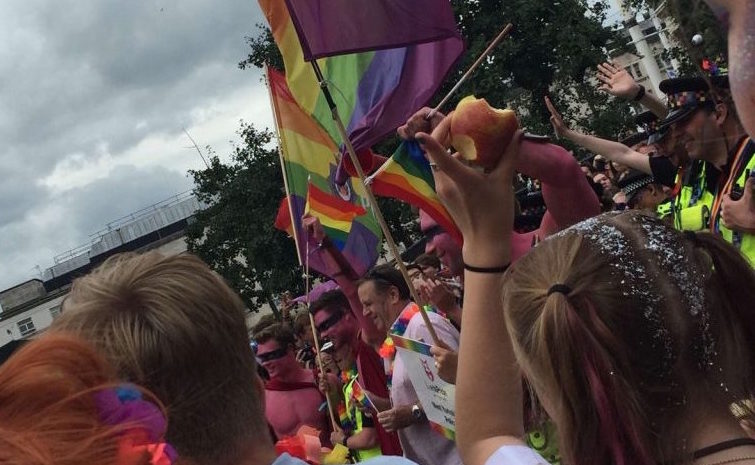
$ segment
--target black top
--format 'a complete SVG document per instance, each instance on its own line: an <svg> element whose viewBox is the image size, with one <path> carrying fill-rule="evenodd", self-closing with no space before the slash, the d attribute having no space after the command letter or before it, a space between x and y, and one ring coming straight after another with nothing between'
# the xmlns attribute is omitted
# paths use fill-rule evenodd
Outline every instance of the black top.
<svg viewBox="0 0 755 465"><path fill-rule="evenodd" d="M652 176L656 182L668 187L674 187L675 183L675 179L678 171L678 167L674 165L668 157L664 157L650 157L649 160Z"/></svg>

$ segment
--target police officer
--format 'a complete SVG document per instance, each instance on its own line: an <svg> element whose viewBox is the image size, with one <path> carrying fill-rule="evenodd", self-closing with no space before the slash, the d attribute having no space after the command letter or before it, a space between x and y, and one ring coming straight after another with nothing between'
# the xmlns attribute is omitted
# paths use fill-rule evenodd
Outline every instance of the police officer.
<svg viewBox="0 0 755 465"><path fill-rule="evenodd" d="M671 111L661 126L671 128L673 139L685 148L696 169L690 170L690 175L693 179L688 190L680 192L677 201L678 211L675 207L675 223L682 229L699 230L706 229L738 247L755 265L755 236L748 231L744 224L727 224L722 219L723 206L734 210L743 195L748 176L755 168L755 145L745 132L737 116L731 99L726 76L715 76L710 78L711 87L706 79L700 77L669 79L660 84L661 90L668 95L668 104Z"/></svg>

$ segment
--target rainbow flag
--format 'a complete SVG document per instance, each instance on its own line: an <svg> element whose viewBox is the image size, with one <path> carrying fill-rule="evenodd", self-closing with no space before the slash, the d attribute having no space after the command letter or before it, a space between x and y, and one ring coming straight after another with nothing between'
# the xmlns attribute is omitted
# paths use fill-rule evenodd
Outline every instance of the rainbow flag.
<svg viewBox="0 0 755 465"><path fill-rule="evenodd" d="M296 102L288 89L285 78L280 72L267 68L267 78L279 139L282 161L289 191L291 206L290 216L299 238L299 256L304 257L306 253L306 235L302 228L301 221L305 209L310 183L320 191L339 198L354 208L366 208L366 192L359 181L350 179L343 185L336 185L334 178L337 167L337 146L329 136ZM375 217L370 213L353 218L350 228L342 248L342 254L360 276L373 266L378 256L379 247L382 240L382 233ZM327 275L325 263L321 258L319 250L310 250L309 263L312 269Z"/></svg>
<svg viewBox="0 0 755 465"><path fill-rule="evenodd" d="M460 244L462 243L462 235L447 211L436 194L434 180L430 166L419 145L416 141L404 141L387 161L373 174L368 179L374 194L382 196L396 198L422 209L429 215Z"/></svg>
<svg viewBox="0 0 755 465"><path fill-rule="evenodd" d="M366 210L362 206L353 204L340 198L322 191L315 186L311 184L308 187L306 204L304 212L318 218L324 229L326 234L335 244L340 250L343 249L351 229L354 218L365 214Z"/></svg>
<svg viewBox="0 0 755 465"><path fill-rule="evenodd" d="M320 58L317 62L329 86L350 140L357 151L370 147L392 132L417 110L428 103L465 48L458 30L454 36L420 44L414 37L415 45ZM339 148L343 143L310 63L306 62L300 39L285 0L257 0L270 26L274 38L283 57L287 81L292 95L304 111L318 122ZM368 19L371 3L349 0L352 4L349 11L358 6ZM341 168L337 179L340 185L349 177ZM307 18L301 14L296 18L300 27ZM382 34L392 34L394 29L376 29ZM341 18L340 29L347 19ZM404 6L412 4L402 0Z"/></svg>
<svg viewBox="0 0 755 465"><path fill-rule="evenodd" d="M274 224L275 228L287 233L288 236L294 238L294 233L290 210L288 200L288 195L281 200Z"/></svg>
<svg viewBox="0 0 755 465"><path fill-rule="evenodd" d="M346 408L345 402L341 401L337 407L337 411L339 418L339 422L342 428L345 432L349 433L353 432L355 426L353 421L349 417L348 412Z"/></svg>
<svg viewBox="0 0 755 465"><path fill-rule="evenodd" d="M365 409L370 409L377 410L372 403L365 393L358 381L353 382L351 397L352 396L353 401L359 404Z"/></svg>

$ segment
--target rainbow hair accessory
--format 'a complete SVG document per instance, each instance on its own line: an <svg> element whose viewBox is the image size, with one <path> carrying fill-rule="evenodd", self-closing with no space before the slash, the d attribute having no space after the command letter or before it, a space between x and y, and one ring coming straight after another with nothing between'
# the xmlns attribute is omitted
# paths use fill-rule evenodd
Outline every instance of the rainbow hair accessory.
<svg viewBox="0 0 755 465"><path fill-rule="evenodd" d="M161 409L154 404L144 399L141 392L135 386L128 384L123 384L116 387L99 391L93 395L100 419L103 424L113 426L122 425L126 427L120 435L118 465L125 465L137 462L144 453L150 455L150 465L171 465L177 457L176 450L162 439L167 427L167 422Z"/></svg>

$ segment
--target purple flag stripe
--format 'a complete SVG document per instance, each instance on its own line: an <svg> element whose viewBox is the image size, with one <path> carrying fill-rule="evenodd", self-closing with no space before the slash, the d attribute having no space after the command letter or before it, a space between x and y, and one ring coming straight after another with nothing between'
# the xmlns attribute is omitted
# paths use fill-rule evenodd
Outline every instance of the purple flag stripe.
<svg viewBox="0 0 755 465"><path fill-rule="evenodd" d="M454 14L449 0L286 0L292 20L301 41L305 60L343 54L403 47L410 45L437 41L453 37L460 37L456 27Z"/></svg>
<svg viewBox="0 0 755 465"><path fill-rule="evenodd" d="M370 110L359 120L354 114L349 124L349 138L356 150L372 146L392 132L414 112L427 104L440 87L453 66L464 50L464 45L462 39L450 38L443 41L411 46L407 48L399 84L392 92L386 95L378 102L373 101ZM379 68L370 66L361 81L386 78L381 75ZM349 176L341 163L336 174L336 182L340 184L345 183ZM348 156L342 146L342 156Z"/></svg>
<svg viewBox="0 0 755 465"><path fill-rule="evenodd" d="M400 82L407 49L400 48L398 49L384 50L376 52L373 59L363 75L358 86L356 104L347 127L347 133L351 133L363 123L367 114L396 89Z"/></svg>

